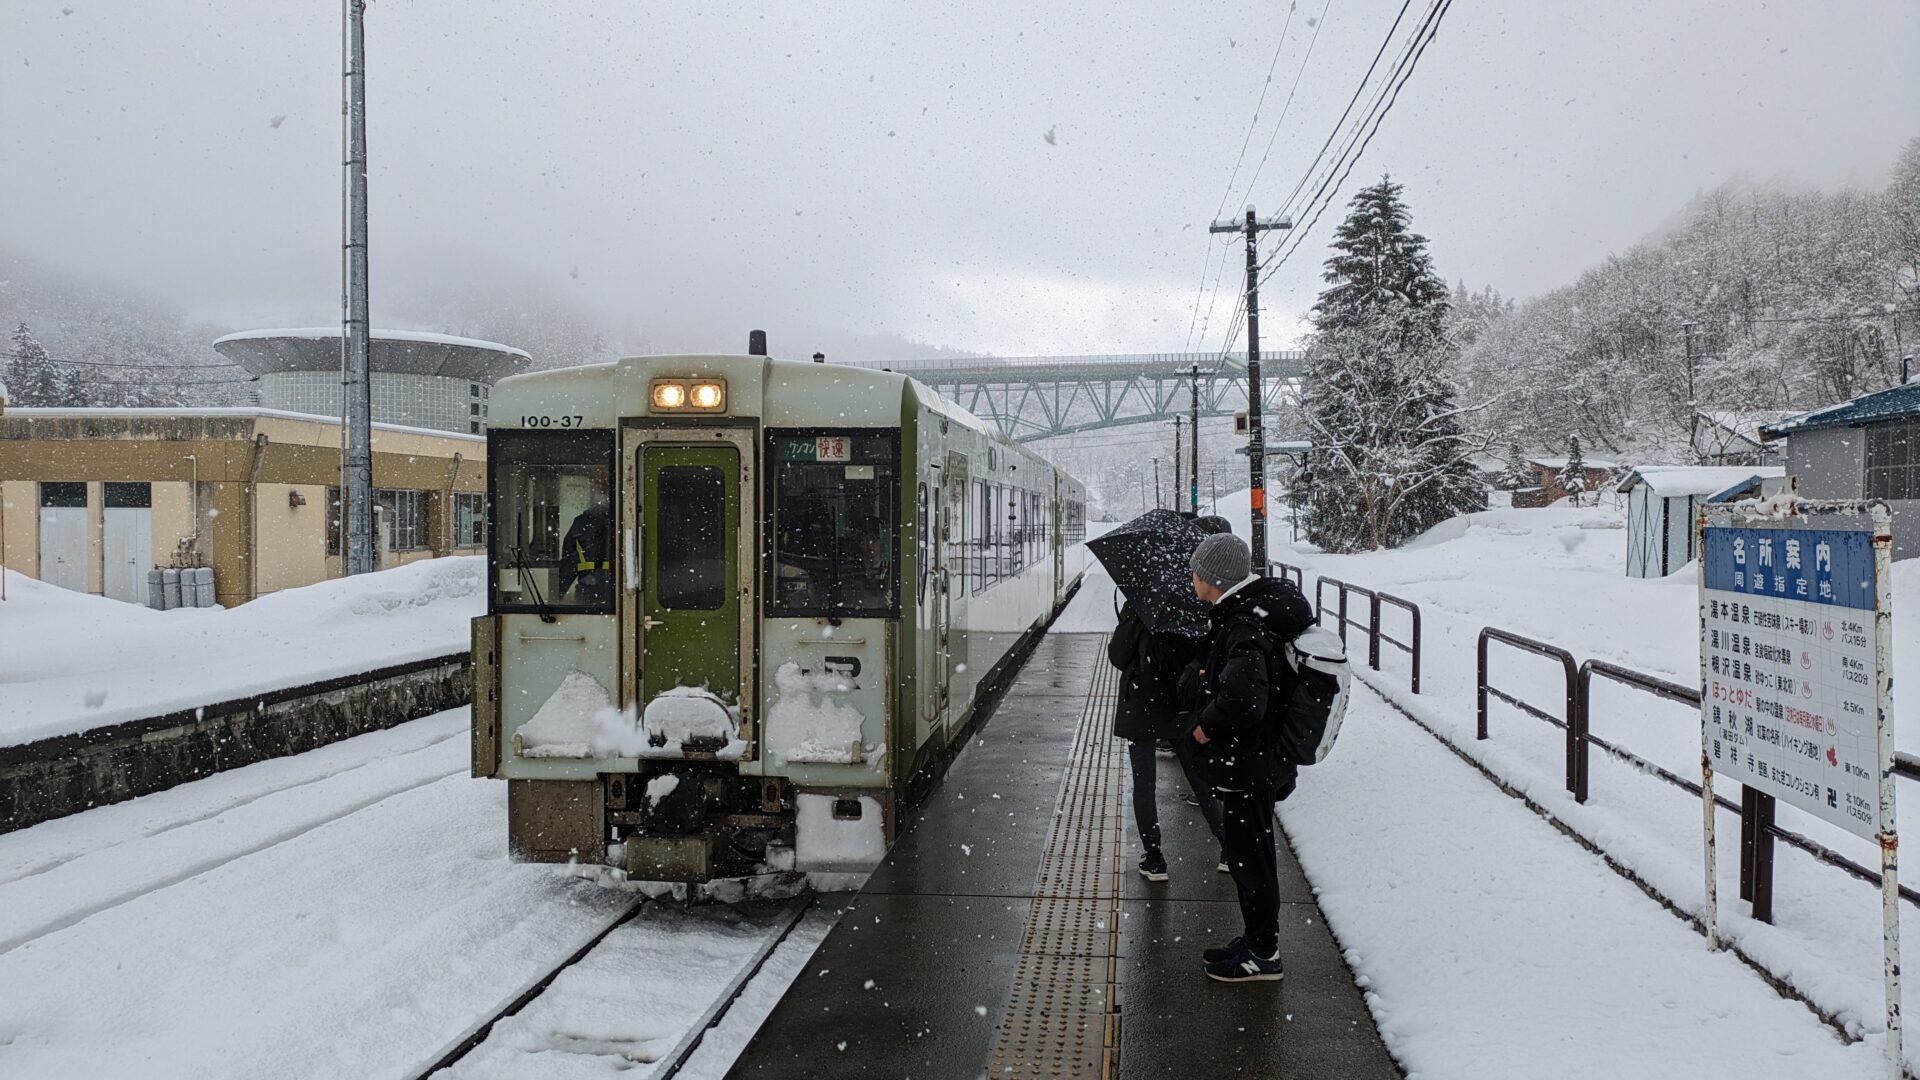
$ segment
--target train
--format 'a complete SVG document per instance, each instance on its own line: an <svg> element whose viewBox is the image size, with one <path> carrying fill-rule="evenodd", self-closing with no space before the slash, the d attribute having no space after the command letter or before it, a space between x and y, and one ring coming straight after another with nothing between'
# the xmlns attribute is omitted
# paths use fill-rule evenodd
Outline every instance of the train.
<svg viewBox="0 0 1920 1080"><path fill-rule="evenodd" d="M613 865L630 879L697 884L756 875L867 871L880 862L904 820L1028 650L1077 588L1085 563L1085 486L905 373L768 357L756 341L747 355L654 355L508 377L493 387L487 421L487 611L473 621L472 774L507 781L507 848L513 860Z"/></svg>

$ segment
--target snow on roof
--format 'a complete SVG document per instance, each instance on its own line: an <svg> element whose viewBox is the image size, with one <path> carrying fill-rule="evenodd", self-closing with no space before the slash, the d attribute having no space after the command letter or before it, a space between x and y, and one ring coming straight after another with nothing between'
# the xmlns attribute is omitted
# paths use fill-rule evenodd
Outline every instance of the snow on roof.
<svg viewBox="0 0 1920 1080"><path fill-rule="evenodd" d="M1555 457L1528 457L1528 463L1552 469L1564 469L1568 462L1568 458L1563 456ZM1611 461L1593 458L1583 458L1583 467L1588 470L1612 470L1619 467Z"/></svg>
<svg viewBox="0 0 1920 1080"><path fill-rule="evenodd" d="M1850 401L1816 410L1776 423L1763 425L1760 433L1765 438L1778 438L1788 436L1794 432L1855 425L1909 416L1920 416L1920 381L1913 381L1903 385L1861 396Z"/></svg>
<svg viewBox="0 0 1920 1080"><path fill-rule="evenodd" d="M531 360L530 354L520 349L493 342L437 333L393 330L376 328L370 331L371 339L457 346L503 352ZM224 342L281 338L338 339L343 329L338 325L326 327L248 330L225 335L211 343L216 346Z"/></svg>
<svg viewBox="0 0 1920 1080"><path fill-rule="evenodd" d="M1705 410L1698 413L1700 417L1734 435L1757 444L1761 439L1761 430L1763 426L1775 424L1795 415L1794 410Z"/></svg>
<svg viewBox="0 0 1920 1080"><path fill-rule="evenodd" d="M1785 477L1785 468L1778 466L1652 466L1635 467L1617 486L1616 490L1624 492L1643 484L1662 497L1705 496L1715 495L1752 480Z"/></svg>
<svg viewBox="0 0 1920 1080"><path fill-rule="evenodd" d="M154 418L199 417L255 417L312 422L338 426L342 421L336 416L252 407L94 407L88 408L66 407L21 407L8 410L7 416L33 417ZM373 421L372 429L408 434L422 435L484 443L485 436L436 429Z"/></svg>

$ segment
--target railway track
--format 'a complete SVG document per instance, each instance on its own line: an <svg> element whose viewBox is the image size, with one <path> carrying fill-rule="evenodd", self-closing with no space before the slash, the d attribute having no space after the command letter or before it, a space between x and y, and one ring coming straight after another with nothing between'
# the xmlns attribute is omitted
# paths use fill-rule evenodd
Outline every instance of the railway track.
<svg viewBox="0 0 1920 1080"><path fill-rule="evenodd" d="M648 1056L635 1063L651 1065L650 1080L668 1080L676 1076L703 1045L709 1032L719 1025L758 979L777 950L789 940L811 910L815 910L819 898L810 894L785 902L760 943L667 1052ZM521 1013L548 992L561 975L585 961L628 926L646 909L660 902L644 898L634 903L582 946L541 975L507 1003L454 1042L429 1066L407 1075L413 1080L424 1080L456 1066L486 1044L499 1024ZM607 1008L616 1008L619 1002L605 1002Z"/></svg>

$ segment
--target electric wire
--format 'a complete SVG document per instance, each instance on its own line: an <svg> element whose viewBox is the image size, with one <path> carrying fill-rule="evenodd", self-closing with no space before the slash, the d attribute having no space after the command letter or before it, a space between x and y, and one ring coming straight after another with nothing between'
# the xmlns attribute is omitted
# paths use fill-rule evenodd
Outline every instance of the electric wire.
<svg viewBox="0 0 1920 1080"><path fill-rule="evenodd" d="M1332 187L1325 187L1326 195L1305 228L1295 230L1287 239L1292 242L1290 246L1285 242L1277 248L1269 265L1257 280L1263 282L1272 277L1301 246L1350 175L1399 97L1400 92L1410 79L1425 51L1437 34L1441 20L1450 8L1452 0L1438 0L1425 29L1425 37L1411 54L1403 73L1374 117L1372 127L1347 160L1345 169Z"/></svg>

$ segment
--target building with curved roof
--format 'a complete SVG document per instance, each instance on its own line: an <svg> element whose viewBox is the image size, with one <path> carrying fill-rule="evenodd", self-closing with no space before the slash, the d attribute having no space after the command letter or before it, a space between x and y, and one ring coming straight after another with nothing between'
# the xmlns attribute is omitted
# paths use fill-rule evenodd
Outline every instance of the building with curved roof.
<svg viewBox="0 0 1920 1080"><path fill-rule="evenodd" d="M530 370L532 360L527 352L497 343L442 334L374 329L371 335L370 364L372 419L376 422L470 434L483 432L492 384L502 377ZM216 351L257 378L260 404L264 408L327 416L341 415L341 327L254 330L227 335L212 342Z"/></svg>

